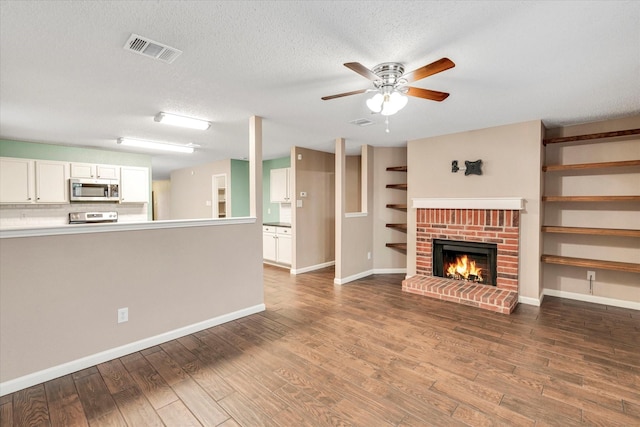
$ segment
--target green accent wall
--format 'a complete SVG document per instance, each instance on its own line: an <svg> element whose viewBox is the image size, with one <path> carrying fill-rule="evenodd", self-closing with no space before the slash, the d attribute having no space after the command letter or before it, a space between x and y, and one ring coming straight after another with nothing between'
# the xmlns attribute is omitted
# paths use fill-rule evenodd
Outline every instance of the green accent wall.
<svg viewBox="0 0 640 427"><path fill-rule="evenodd" d="M273 169L286 168L290 167L291 163L290 156L281 158L263 161L263 223L275 222L279 222L280 218L280 207L279 203L270 203L270 171ZM269 215L269 208L271 213Z"/></svg>
<svg viewBox="0 0 640 427"><path fill-rule="evenodd" d="M61 161L119 165L145 167L149 168L151 179L151 156L141 154L111 151L89 148L56 145L0 139L0 157L9 157Z"/></svg>
<svg viewBox="0 0 640 427"><path fill-rule="evenodd" d="M231 169L230 189L231 195L231 217L244 217L250 215L250 206L249 163L248 161L231 159L230 169Z"/></svg>

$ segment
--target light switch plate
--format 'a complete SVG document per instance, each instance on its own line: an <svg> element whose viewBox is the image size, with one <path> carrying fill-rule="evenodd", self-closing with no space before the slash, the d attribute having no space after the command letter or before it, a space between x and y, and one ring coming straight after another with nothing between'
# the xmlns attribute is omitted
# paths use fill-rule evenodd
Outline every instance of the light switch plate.
<svg viewBox="0 0 640 427"><path fill-rule="evenodd" d="M303 201L298 199L296 202L296 206L299 208L303 207Z"/></svg>

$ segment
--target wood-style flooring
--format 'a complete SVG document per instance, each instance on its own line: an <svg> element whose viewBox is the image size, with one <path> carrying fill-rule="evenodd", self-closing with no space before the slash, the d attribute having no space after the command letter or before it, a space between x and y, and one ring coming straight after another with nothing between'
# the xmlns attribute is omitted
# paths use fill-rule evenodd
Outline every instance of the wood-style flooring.
<svg viewBox="0 0 640 427"><path fill-rule="evenodd" d="M401 292L401 275L378 275L342 286L334 286L332 269L295 276L279 268L265 267L266 311L215 327L57 379L0 398L0 426L19 426L247 426L537 426L556 425L640 426L640 311L547 297L540 308L520 304L512 315L504 315Z"/></svg>

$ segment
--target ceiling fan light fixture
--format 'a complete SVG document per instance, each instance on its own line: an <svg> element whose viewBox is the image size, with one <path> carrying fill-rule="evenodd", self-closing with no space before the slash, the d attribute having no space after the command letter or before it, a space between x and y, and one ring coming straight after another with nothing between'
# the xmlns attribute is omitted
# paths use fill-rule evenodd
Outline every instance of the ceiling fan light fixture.
<svg viewBox="0 0 640 427"><path fill-rule="evenodd" d="M384 97L381 93L376 93L374 96L366 101L367 106L372 112L376 113L380 113L383 109Z"/></svg>
<svg viewBox="0 0 640 427"><path fill-rule="evenodd" d="M408 101L408 98L398 91L394 90L393 92L384 94L378 93L366 101L368 107L372 112L381 114L385 116L393 115L405 107Z"/></svg>
<svg viewBox="0 0 640 427"><path fill-rule="evenodd" d="M129 138L118 138L117 143L124 146L129 146L139 148L143 148L148 149L165 151L183 153L194 153L194 147L192 146L173 144L171 143L137 139Z"/></svg>
<svg viewBox="0 0 640 427"><path fill-rule="evenodd" d="M187 117L163 112L159 112L153 119L157 122L182 127L199 130L206 130L212 125L209 121Z"/></svg>

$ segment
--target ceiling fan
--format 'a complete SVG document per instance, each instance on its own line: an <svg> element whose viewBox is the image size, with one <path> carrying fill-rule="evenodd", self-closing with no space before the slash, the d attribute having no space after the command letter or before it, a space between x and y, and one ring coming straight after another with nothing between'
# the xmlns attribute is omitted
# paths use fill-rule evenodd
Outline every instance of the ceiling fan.
<svg viewBox="0 0 640 427"><path fill-rule="evenodd" d="M407 95L440 102L448 97L449 93L442 92L408 86L408 84L454 67L454 63L449 58L442 58L434 62L419 68L404 75L404 65L400 63L390 62L379 64L370 70L358 62L344 63L345 66L373 82L375 89L364 89L322 97L322 101L369 92L377 92L372 98L367 100L367 106L375 113L379 113L386 116L394 114L404 107L407 102Z"/></svg>

